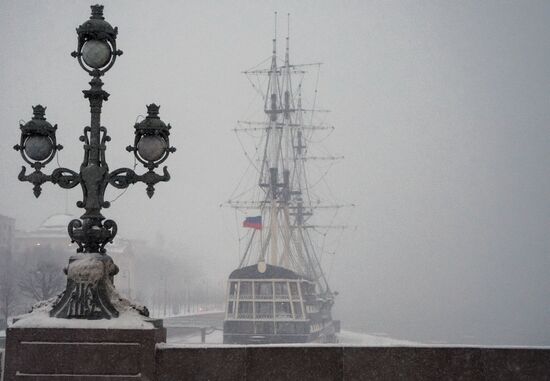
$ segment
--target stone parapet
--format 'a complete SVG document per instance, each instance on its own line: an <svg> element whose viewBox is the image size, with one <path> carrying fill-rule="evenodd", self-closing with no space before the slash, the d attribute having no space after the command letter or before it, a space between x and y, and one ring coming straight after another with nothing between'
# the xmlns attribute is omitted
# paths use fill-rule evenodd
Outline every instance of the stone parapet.
<svg viewBox="0 0 550 381"><path fill-rule="evenodd" d="M49 380L84 380L120 381L153 380L155 372L155 348L157 343L164 342L166 338L165 328L145 329L100 329L78 328L8 328L7 333L4 381L32 380L36 381Z"/></svg>
<svg viewBox="0 0 550 381"><path fill-rule="evenodd" d="M160 345L156 351L157 381L194 380L406 380L550 380L550 348L488 348L466 347L349 347L327 346L252 346L214 347L204 346L172 347L168 345Z"/></svg>
<svg viewBox="0 0 550 381"><path fill-rule="evenodd" d="M175 346L160 344L165 338L165 329L140 330L31 329L11 328L8 333L5 375L4 381L31 380L35 381L70 380L141 380L154 381L203 380L435 380L550 380L550 348L452 347L403 346L399 347L344 347L332 345L320 346L215 346L203 345Z"/></svg>

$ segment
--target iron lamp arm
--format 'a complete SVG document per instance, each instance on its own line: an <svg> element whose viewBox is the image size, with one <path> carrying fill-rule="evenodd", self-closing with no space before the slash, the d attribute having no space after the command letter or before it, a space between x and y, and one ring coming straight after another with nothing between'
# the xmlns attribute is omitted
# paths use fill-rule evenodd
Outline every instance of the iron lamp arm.
<svg viewBox="0 0 550 381"><path fill-rule="evenodd" d="M26 167L23 165L18 177L19 180L25 182L29 182L34 185L33 192L36 198L40 197L42 184L49 182L58 185L62 188L66 189L70 189L80 184L81 179L79 174L67 168L56 168L50 176L38 169L26 176Z"/></svg>
<svg viewBox="0 0 550 381"><path fill-rule="evenodd" d="M146 191L149 198L153 197L155 190L155 185L160 182L166 182L170 180L170 175L166 166L164 166L162 176L151 169L142 175L138 175L135 171L129 168L120 168L109 173L108 180L113 187L120 189L124 189L135 183L140 182L145 183L147 186Z"/></svg>

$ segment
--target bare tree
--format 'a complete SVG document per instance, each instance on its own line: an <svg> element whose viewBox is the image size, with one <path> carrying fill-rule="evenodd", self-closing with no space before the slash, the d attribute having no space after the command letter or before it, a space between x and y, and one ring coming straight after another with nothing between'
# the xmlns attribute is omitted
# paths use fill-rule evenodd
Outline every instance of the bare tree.
<svg viewBox="0 0 550 381"><path fill-rule="evenodd" d="M49 299L59 293L63 288L64 277L57 264L47 261L41 261L32 269L22 274L19 284L19 288L23 294L37 301Z"/></svg>
<svg viewBox="0 0 550 381"><path fill-rule="evenodd" d="M5 266L0 272L0 328L4 328L7 327L8 318L14 311L17 301L18 297L15 282L15 275L13 269L9 266Z"/></svg>

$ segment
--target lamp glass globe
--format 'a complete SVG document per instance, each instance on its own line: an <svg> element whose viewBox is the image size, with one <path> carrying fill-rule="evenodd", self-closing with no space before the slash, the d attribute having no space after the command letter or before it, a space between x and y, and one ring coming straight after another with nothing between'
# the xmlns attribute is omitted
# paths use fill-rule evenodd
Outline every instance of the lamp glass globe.
<svg viewBox="0 0 550 381"><path fill-rule="evenodd" d="M90 40L85 42L83 46L81 51L84 62L89 66L95 69L98 69L106 66L109 62L111 58L111 49L109 45L105 41L95 40Z"/></svg>

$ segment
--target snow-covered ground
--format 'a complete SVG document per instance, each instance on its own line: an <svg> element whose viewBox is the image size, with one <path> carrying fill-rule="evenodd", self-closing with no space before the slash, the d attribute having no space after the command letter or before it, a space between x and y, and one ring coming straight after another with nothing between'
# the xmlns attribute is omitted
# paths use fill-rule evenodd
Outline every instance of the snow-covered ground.
<svg viewBox="0 0 550 381"><path fill-rule="evenodd" d="M334 344L321 344L317 343L295 344L276 344L276 346L339 346L390 347L394 346L417 347L448 347L455 348L459 347L502 348L520 348L543 349L549 349L550 346L534 346L494 345L472 345L450 344L444 344L424 343L405 340L397 339L375 334L368 334L342 330L338 335L338 343ZM201 343L200 331L194 334L183 337L167 337L167 343L160 345L193 347L202 346L223 346L223 331L217 330L206 336L206 344Z"/></svg>
<svg viewBox="0 0 550 381"><path fill-rule="evenodd" d="M166 321L168 320L166 319L172 319L181 317L198 316L202 316L216 314L222 314L226 312L223 310L217 309L213 309L211 310L206 310L195 312L185 312L177 314L171 315L161 316L163 315L155 315L151 312L151 316L162 319Z"/></svg>
<svg viewBox="0 0 550 381"><path fill-rule="evenodd" d="M186 312L185 305L182 309L183 312L180 312L176 314L169 313L165 314L162 308L151 308L149 311L151 317L161 319L168 319L186 316L204 315L221 313L225 313L223 306L215 305L210 305L201 307L197 310L189 311L191 312Z"/></svg>
<svg viewBox="0 0 550 381"><path fill-rule="evenodd" d="M173 344L177 345L184 344L201 344L201 334L199 329L194 333L189 335L181 336L167 336L167 344ZM216 330L208 334L207 334L205 338L206 344L223 344L223 332L220 330Z"/></svg>
<svg viewBox="0 0 550 381"><path fill-rule="evenodd" d="M164 326L168 328L167 345L192 345L201 344L201 334L200 327L206 328L205 345L215 345L223 343L223 333L221 329L223 317L223 311L206 311L202 313L184 314L170 318L164 319ZM343 346L415 346L422 345L421 343L410 341L391 338L384 333L372 334L361 333L344 330L338 334L338 342L336 345ZM320 345L318 344L306 344L309 345Z"/></svg>
<svg viewBox="0 0 550 381"><path fill-rule="evenodd" d="M346 331L342 331L338 336L338 346L418 346L423 344L415 342L390 338L386 337ZM200 330L197 333L186 336L167 337L167 343L172 345L201 344ZM217 344L223 344L223 332L220 330L216 330L206 336L206 345ZM323 345L321 344L309 344L312 345Z"/></svg>
<svg viewBox="0 0 550 381"><path fill-rule="evenodd" d="M339 343L343 345L358 346L415 346L422 345L421 343L410 341L390 338L385 336L379 336L370 334L360 333L343 330L338 334L338 339Z"/></svg>

